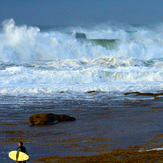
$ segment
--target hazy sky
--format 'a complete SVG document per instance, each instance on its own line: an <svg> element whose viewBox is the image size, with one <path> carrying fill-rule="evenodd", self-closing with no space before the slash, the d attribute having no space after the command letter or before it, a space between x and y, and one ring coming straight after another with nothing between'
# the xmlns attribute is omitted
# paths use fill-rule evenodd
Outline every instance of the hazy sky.
<svg viewBox="0 0 163 163"><path fill-rule="evenodd" d="M0 0L0 24L4 20L12 18L15 20L16 24L39 25L77 25L91 23L103 23L113 21L124 23L135 24L149 24L154 23L163 22L163 0Z"/></svg>

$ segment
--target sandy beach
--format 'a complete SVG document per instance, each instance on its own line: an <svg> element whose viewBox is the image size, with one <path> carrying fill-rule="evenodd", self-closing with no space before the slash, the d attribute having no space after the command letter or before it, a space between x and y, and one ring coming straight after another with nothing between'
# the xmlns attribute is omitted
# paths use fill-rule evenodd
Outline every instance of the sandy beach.
<svg viewBox="0 0 163 163"><path fill-rule="evenodd" d="M5 97L4 100L10 98L11 104L1 104L0 107L1 111L0 116L0 121L1 129L0 133L1 137L0 142L1 154L0 160L4 163L14 162L8 158L8 151L16 150L18 146L17 143L20 140L24 142L24 145L27 149L30 156L30 162L55 162L67 159L67 162L73 162L76 158L75 162L79 162L85 159L88 160L88 158L93 157L92 160L97 159L96 156L112 152L118 149L117 153L121 150L135 151L133 153L143 150L143 151L154 148L161 148L163 144L162 114L163 106L162 98L160 97L156 99L150 96L143 96L135 97L132 95L125 96L123 95L120 100L114 97L109 99L105 96L101 99L97 100L97 95L91 94L92 100L70 100L46 98L43 99L31 97ZM76 121L72 122L62 122L51 125L41 126L31 126L31 125L28 119L31 115L39 113L46 113L65 114L70 115L76 118ZM118 154L111 162L119 162L115 159L122 154ZM104 161L102 157L98 157L103 163ZM68 159L63 157L72 156ZM121 159L126 162L125 158ZM159 159L161 159L160 155L159 151Z"/></svg>

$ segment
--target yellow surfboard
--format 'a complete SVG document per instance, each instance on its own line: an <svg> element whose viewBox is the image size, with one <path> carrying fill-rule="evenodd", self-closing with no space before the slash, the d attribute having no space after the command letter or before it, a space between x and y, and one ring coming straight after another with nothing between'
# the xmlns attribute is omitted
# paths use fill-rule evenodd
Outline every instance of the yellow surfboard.
<svg viewBox="0 0 163 163"><path fill-rule="evenodd" d="M29 159L29 156L26 154L20 151L19 154L18 160L17 161L25 161ZM8 154L11 159L16 161L16 158L17 151L10 151L12 152L8 152L10 153Z"/></svg>

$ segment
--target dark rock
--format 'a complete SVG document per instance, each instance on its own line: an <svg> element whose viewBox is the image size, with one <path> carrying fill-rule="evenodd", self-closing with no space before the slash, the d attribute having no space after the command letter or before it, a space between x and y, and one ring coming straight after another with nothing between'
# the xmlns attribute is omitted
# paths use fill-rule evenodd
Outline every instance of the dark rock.
<svg viewBox="0 0 163 163"><path fill-rule="evenodd" d="M127 92L123 94L125 95L129 95L142 96L153 96L156 100L159 96L163 96L163 95L162 91L161 93L147 93L133 92Z"/></svg>
<svg viewBox="0 0 163 163"><path fill-rule="evenodd" d="M125 95L136 94L136 95L140 93L141 92L127 92L123 94Z"/></svg>
<svg viewBox="0 0 163 163"><path fill-rule="evenodd" d="M59 120L58 118L59 123L61 121L73 121L77 120L73 117L66 115L59 115Z"/></svg>
<svg viewBox="0 0 163 163"><path fill-rule="evenodd" d="M137 96L153 96L155 94L151 93L138 93Z"/></svg>
<svg viewBox="0 0 163 163"><path fill-rule="evenodd" d="M31 125L42 125L51 124L55 122L53 121L58 121L59 117L59 116L52 113L45 113L41 114L35 114L29 117L29 121L33 124Z"/></svg>
<svg viewBox="0 0 163 163"><path fill-rule="evenodd" d="M42 114L35 114L29 117L29 121L33 124L31 125L46 125L53 124L54 122L69 121L73 121L77 120L73 117L68 116L70 115L59 115L51 113L44 113Z"/></svg>
<svg viewBox="0 0 163 163"><path fill-rule="evenodd" d="M96 91L89 91L86 93L96 93Z"/></svg>
<svg viewBox="0 0 163 163"><path fill-rule="evenodd" d="M135 94L135 96L154 96L154 94L152 93L147 93L133 92L128 92L123 94L126 95Z"/></svg>
<svg viewBox="0 0 163 163"><path fill-rule="evenodd" d="M153 95L156 99L157 97L158 96L163 96L163 93L157 93Z"/></svg>
<svg viewBox="0 0 163 163"><path fill-rule="evenodd" d="M86 39L86 37L85 33L76 33L76 38L79 39Z"/></svg>

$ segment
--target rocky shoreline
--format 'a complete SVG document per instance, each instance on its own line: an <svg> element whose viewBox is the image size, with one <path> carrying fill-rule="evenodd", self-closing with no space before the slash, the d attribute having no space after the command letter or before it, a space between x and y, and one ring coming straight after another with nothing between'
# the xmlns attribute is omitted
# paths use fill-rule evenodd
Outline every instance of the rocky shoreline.
<svg viewBox="0 0 163 163"><path fill-rule="evenodd" d="M70 162L79 162L83 161L88 162L91 160L98 160L98 162L112 161L121 162L125 160L126 162L140 160L147 160L148 163L156 157L157 162L162 159L162 151L157 151L147 152L146 150L154 148L159 148L163 146L162 112L163 106L162 97L156 98L145 98L136 96L136 99L130 99L134 94L128 94L123 96L123 100L106 99L101 101L67 100L55 103L52 101L55 99L48 99L48 102L32 103L29 106L28 99L22 98L26 101L24 105L0 105L1 110L0 121L1 128L0 133L1 137L0 141L1 155L1 159L5 163L13 162L7 156L8 152L17 148L17 142L22 140L29 152L31 162L55 162L59 161L66 162L66 160ZM66 121L50 125L30 125L29 117L38 113L41 114L50 113L54 113L58 115L70 115L70 117L75 117L76 121ZM138 153L141 148L144 152ZM128 155L133 156L128 158Z"/></svg>

